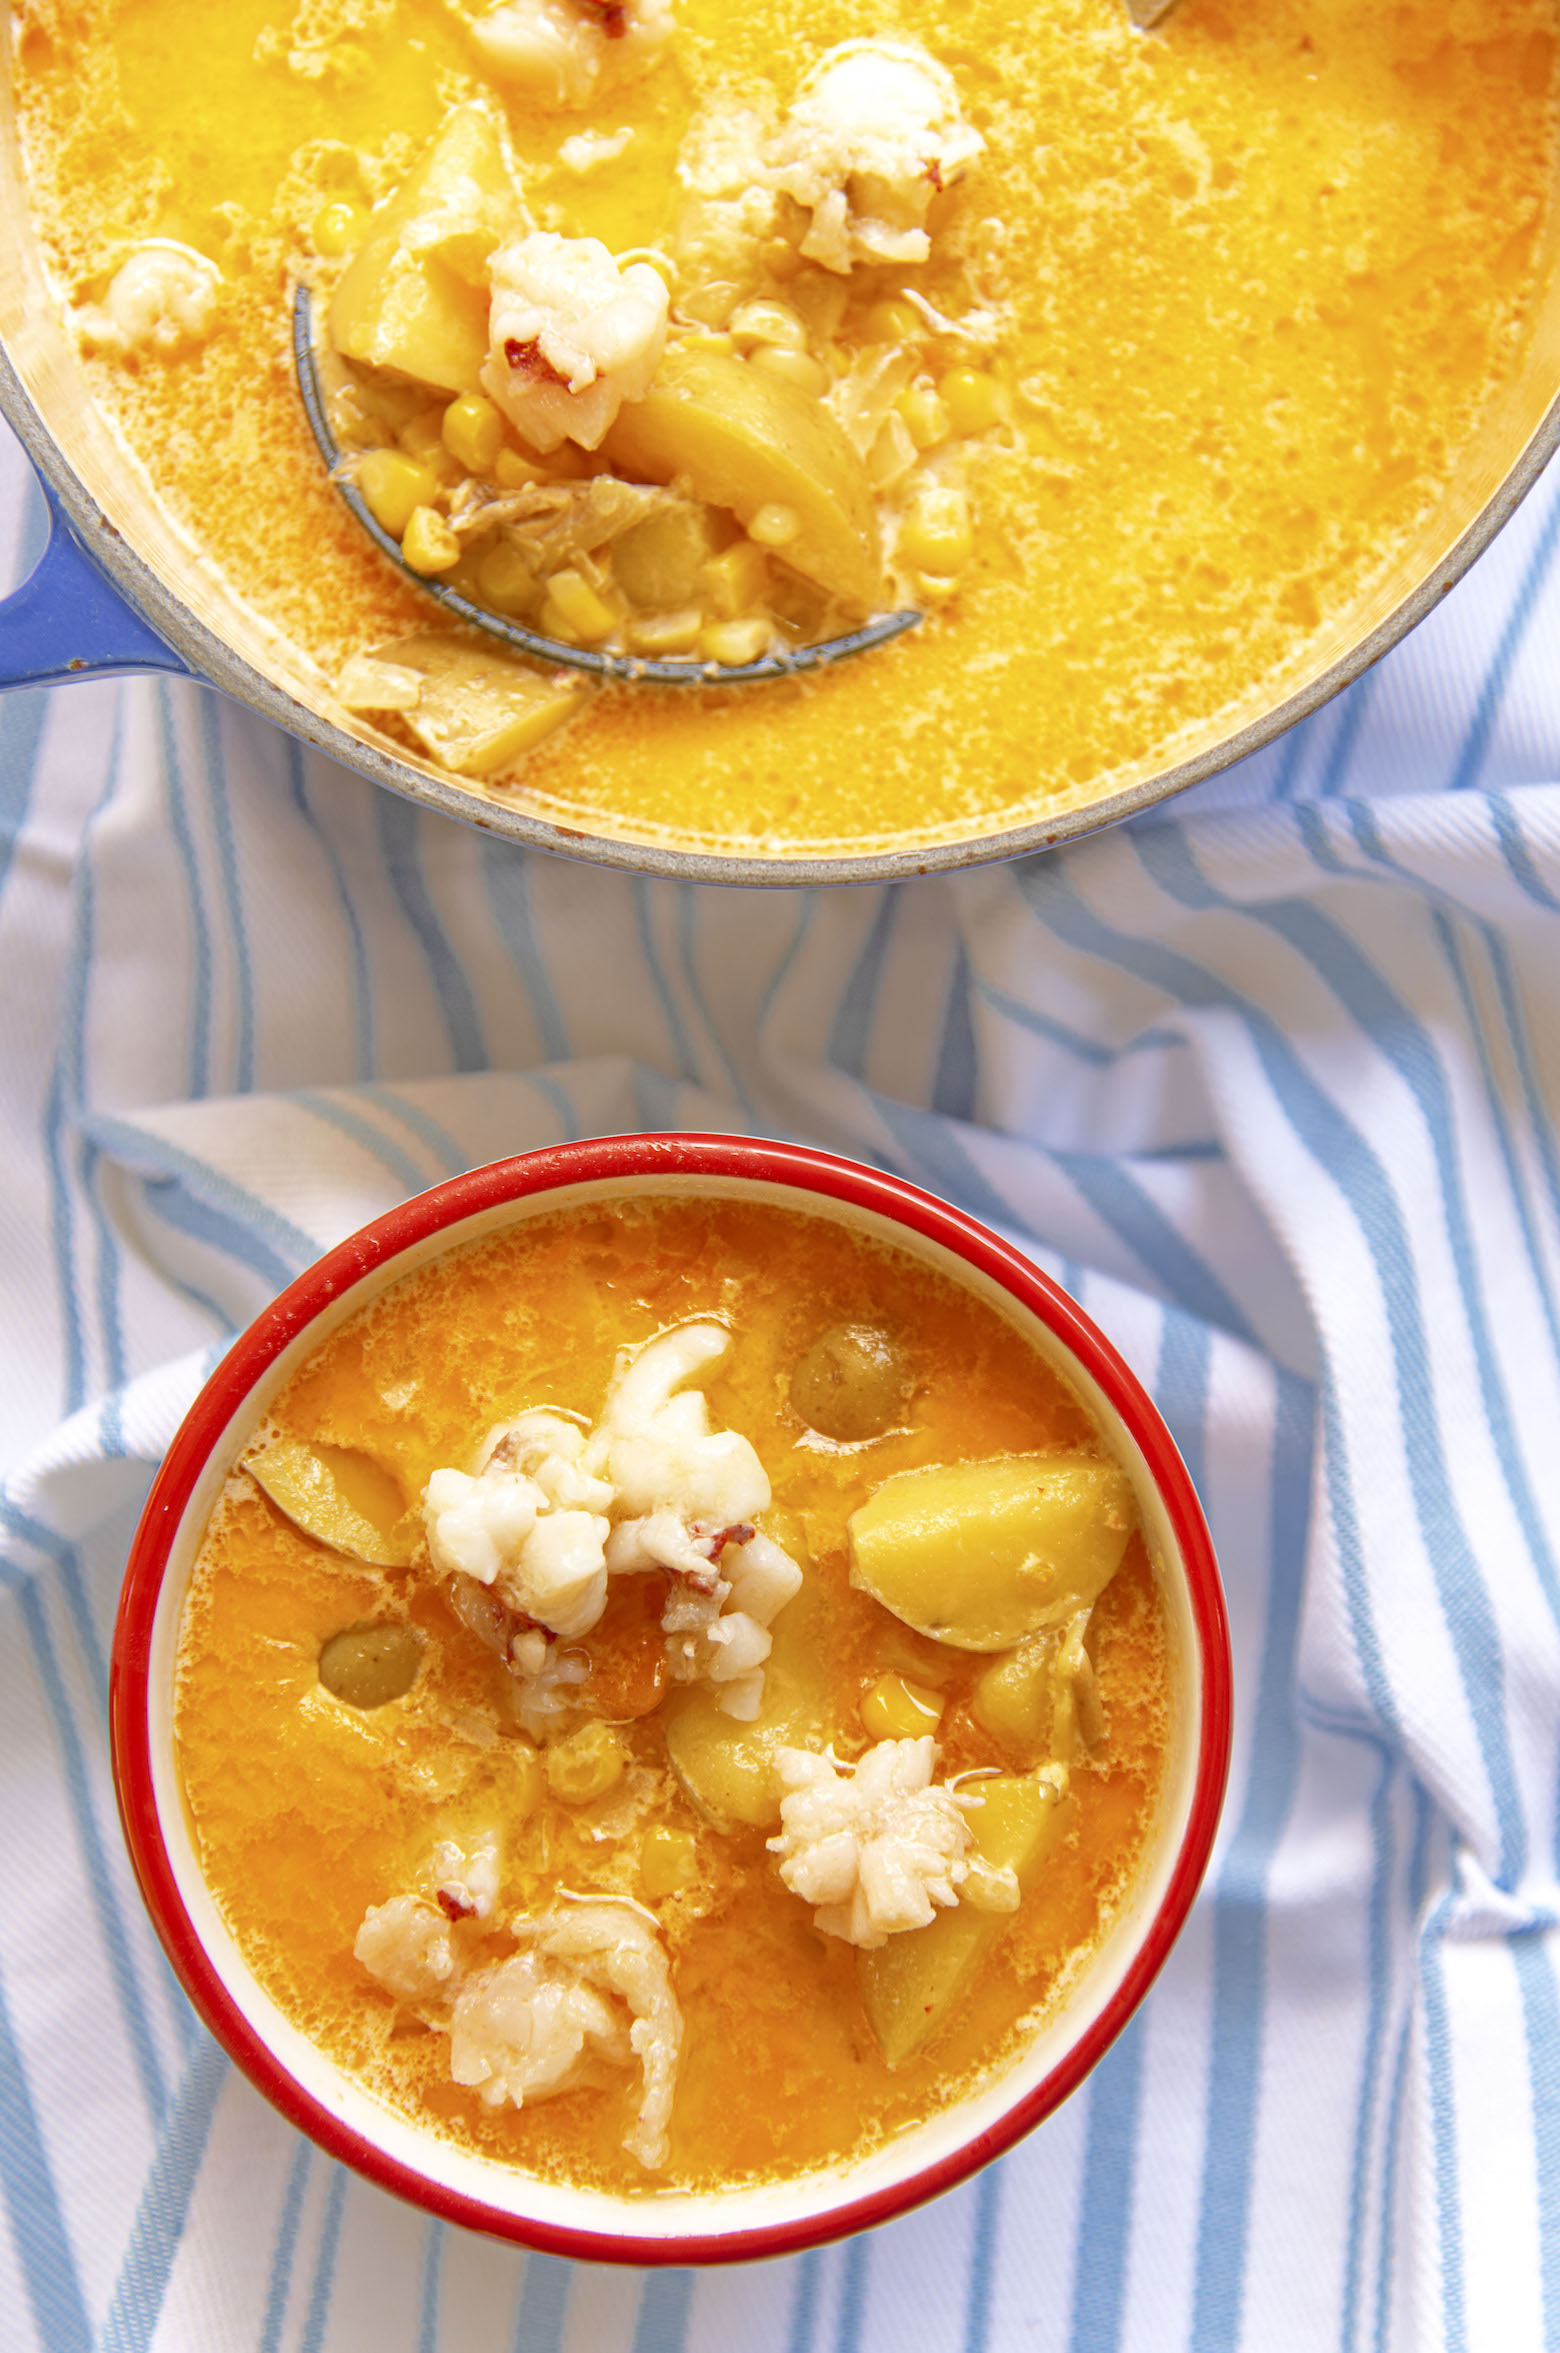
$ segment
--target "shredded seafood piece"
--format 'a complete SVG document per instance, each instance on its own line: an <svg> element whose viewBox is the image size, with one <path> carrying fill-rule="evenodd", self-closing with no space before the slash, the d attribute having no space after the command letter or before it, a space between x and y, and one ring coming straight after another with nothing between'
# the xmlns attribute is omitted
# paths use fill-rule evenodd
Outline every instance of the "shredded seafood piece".
<svg viewBox="0 0 1560 2353"><path fill-rule="evenodd" d="M472 1917L483 1921L491 1915L497 1900L500 1881L500 1849L497 1831L489 1831L477 1835L465 1845L453 1840L440 1840L433 1849L432 1870L436 1880L435 1901L449 1920Z"/></svg>
<svg viewBox="0 0 1560 2353"><path fill-rule="evenodd" d="M74 312L74 321L87 347L119 356L142 349L164 359L204 338L211 329L222 273L206 256L171 239L152 239L138 246L119 267L106 291L102 305L88 304Z"/></svg>
<svg viewBox="0 0 1560 2353"><path fill-rule="evenodd" d="M651 2171L665 2165L683 2023L654 1917L633 1901L561 1891L554 1909L509 1921L517 1952L501 1961L470 1967L473 1947L460 1941L464 1922L486 1920L496 1900L500 1876L498 1834L487 1831L465 1845L443 1839L434 1846L427 1871L439 1881L435 1902L407 1893L368 1909L354 1942L354 1957L386 1991L450 2038L450 2076L491 2107L527 2104L574 2088L588 2078L593 2060L621 2068L640 2062L643 2094L636 2122L625 2136L624 2147Z"/></svg>
<svg viewBox="0 0 1560 2353"><path fill-rule="evenodd" d="M586 1508L557 1508L541 1481L494 1458L474 1477L451 1468L434 1471L424 1493L423 1516L435 1567L495 1588L505 1606L565 1636L579 1635L599 1620L606 1596L604 1549L609 1524L604 1515Z"/></svg>
<svg viewBox="0 0 1560 2353"><path fill-rule="evenodd" d="M419 2007L444 2000L459 1974L448 1916L418 1896L403 1894L367 1911L354 1941L354 1956L376 1981L397 1999Z"/></svg>
<svg viewBox="0 0 1560 2353"><path fill-rule="evenodd" d="M868 1950L883 1944L889 1935L929 1925L937 1907L953 1907L968 1873L967 1854L972 1839L959 1796L944 1786L931 1786L938 1747L929 1735L916 1740L881 1740L850 1769L808 1749L782 1748L775 1753L775 1771L788 1793L781 1801L782 1833L767 1844L781 1858L780 1877L790 1889L815 1907L815 1924L824 1932Z"/></svg>
<svg viewBox="0 0 1560 2353"><path fill-rule="evenodd" d="M644 397L665 349L670 295L662 276L646 262L622 268L599 240L538 231L500 248L491 258L490 354L482 370L483 386L529 445L545 455L569 439L585 449L598 449L624 402Z"/></svg>
<svg viewBox="0 0 1560 2353"><path fill-rule="evenodd" d="M723 1712L750 1722L761 1708L770 1623L803 1582L800 1567L752 1522L770 1500L770 1484L751 1442L735 1432L712 1430L705 1395L681 1386L726 1354L731 1335L714 1323L692 1323L620 1354L597 1426L588 1434L560 1413L537 1408L489 1431L472 1474L441 1468L429 1480L422 1507L434 1564L451 1576L450 1605L477 1638L504 1657L517 1678L516 1713L537 1738L583 1699L589 1661L558 1646L588 1631L603 1614L609 1576L665 1570L676 1580L661 1621L673 1675L718 1685Z"/></svg>
<svg viewBox="0 0 1560 2353"><path fill-rule="evenodd" d="M674 28L672 0L508 0L472 23L471 35L492 70L540 102L579 106L590 99L609 57L644 62L664 43Z"/></svg>
<svg viewBox="0 0 1560 2353"><path fill-rule="evenodd" d="M805 81L768 152L766 178L813 215L799 252L839 275L859 264L914 264L929 258L928 212L934 196L957 181L984 150L984 139L965 121L953 77L916 43L867 39L844 43L826 56Z"/></svg>
<svg viewBox="0 0 1560 2353"><path fill-rule="evenodd" d="M667 1960L657 1934L635 1906L607 1902L575 1904L535 1918L521 1917L512 1924L517 1940L533 1940L538 1952L556 1965L576 1969L592 1986L603 1987L626 2003L634 2018L627 2040L642 2069L643 2096L636 2124L624 2138L624 2147L651 2171L664 2166L682 2037L681 2014L671 1988Z"/></svg>
<svg viewBox="0 0 1560 2353"><path fill-rule="evenodd" d="M711 1431L707 1401L701 1392L683 1390L683 1384L727 1354L731 1335L717 1324L691 1323L662 1334L635 1353L621 1354L598 1426L586 1450L586 1462L610 1478L624 1516L637 1517L669 1508L685 1521L707 1520L720 1527L750 1520L770 1505L770 1482L751 1443L735 1431Z"/></svg>
<svg viewBox="0 0 1560 2353"><path fill-rule="evenodd" d="M631 2057L628 2038L618 2017L600 1993L574 1975L551 1967L540 1954L525 1951L477 1972L463 1982L455 2002L450 2031L450 2070L453 2081L475 2091L486 2106L523 2105L577 2087L592 2055L625 2066Z"/></svg>

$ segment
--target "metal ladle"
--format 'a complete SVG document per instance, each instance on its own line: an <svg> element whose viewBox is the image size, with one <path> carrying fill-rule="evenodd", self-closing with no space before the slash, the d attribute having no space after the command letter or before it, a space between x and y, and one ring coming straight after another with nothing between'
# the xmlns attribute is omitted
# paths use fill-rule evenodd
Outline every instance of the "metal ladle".
<svg viewBox="0 0 1560 2353"><path fill-rule="evenodd" d="M300 284L293 305L293 344L296 374L302 402L322 458L344 502L383 553L414 582L456 616L533 660L624 681L703 686L769 681L805 674L888 642L918 624L924 616L917 610L904 609L881 615L848 634L766 655L746 665L727 666L694 658L658 659L584 649L543 635L480 606L456 589L419 573L406 563L398 542L375 518L361 495L342 470L345 457L332 432L316 362L311 294Z"/></svg>

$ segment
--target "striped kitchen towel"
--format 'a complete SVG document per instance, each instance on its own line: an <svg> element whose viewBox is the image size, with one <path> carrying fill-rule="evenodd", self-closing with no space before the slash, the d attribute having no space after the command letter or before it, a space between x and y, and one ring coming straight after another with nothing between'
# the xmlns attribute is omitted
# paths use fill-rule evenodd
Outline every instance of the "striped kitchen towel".
<svg viewBox="0 0 1560 2353"><path fill-rule="evenodd" d="M538 859L408 808L191 685L104 683L0 704L0 1072L8 1161L0 1223L3 1582L0 1970L0 2344L50 2353L943 2353L1264 2353L1560 2346L1560 1813L1560 865L1559 496L1547 485L1432 623L1351 693L1240 772L1065 855L879 891L736 894L645 882ZM1232 1794L1209 1883L1159 1987L1086 2088L1012 2156L933 2208L843 2247L750 2272L647 2275L531 2257L429 2224L326 2162L261 2103L192 2020L141 1917L115 1828L105 1742L105 1654L124 1548L159 1452L227 1335L326 1242L461 1166L563 1137L682 1124L791 1135L898 1169L1013 1233L1115 1336L1167 1413L1208 1507L1230 1594L1240 1698ZM22 571L38 518L10 451L0 481L0 578Z"/></svg>

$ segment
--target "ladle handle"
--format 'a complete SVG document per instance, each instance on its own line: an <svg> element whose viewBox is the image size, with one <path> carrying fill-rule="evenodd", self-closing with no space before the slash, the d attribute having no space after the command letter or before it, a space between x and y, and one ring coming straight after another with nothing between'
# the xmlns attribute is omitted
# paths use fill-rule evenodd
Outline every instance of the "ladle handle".
<svg viewBox="0 0 1560 2353"><path fill-rule="evenodd" d="M188 675L188 666L108 581L79 541L47 484L43 488L49 511L50 535L42 556L27 580L0 603L0 690L152 669Z"/></svg>

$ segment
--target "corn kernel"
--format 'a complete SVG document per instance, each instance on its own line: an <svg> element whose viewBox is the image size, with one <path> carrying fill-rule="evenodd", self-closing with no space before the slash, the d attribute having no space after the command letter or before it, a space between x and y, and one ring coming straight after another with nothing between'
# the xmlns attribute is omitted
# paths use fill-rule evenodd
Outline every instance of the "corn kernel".
<svg viewBox="0 0 1560 2353"><path fill-rule="evenodd" d="M545 470L538 460L526 457L509 447L500 447L493 464L493 479L499 488L509 490L521 488L543 478Z"/></svg>
<svg viewBox="0 0 1560 2353"><path fill-rule="evenodd" d="M459 562L461 551L460 541L446 519L429 505L419 505L413 510L402 537L402 555L412 569L422 574L437 574L449 571Z"/></svg>
<svg viewBox="0 0 1560 2353"><path fill-rule="evenodd" d="M809 398L821 398L829 383L827 371L807 352L766 345L754 351L749 364L790 384Z"/></svg>
<svg viewBox="0 0 1560 2353"><path fill-rule="evenodd" d="M727 667L742 667L760 659L770 650L771 626L766 617L721 621L708 625L700 636L700 652L705 660Z"/></svg>
<svg viewBox="0 0 1560 2353"><path fill-rule="evenodd" d="M416 508L433 504L439 485L434 468L398 450L379 449L368 452L357 471L355 483L371 514L386 532L400 540Z"/></svg>
<svg viewBox="0 0 1560 2353"><path fill-rule="evenodd" d="M693 1833L658 1824L646 1833L641 1843L639 1863L641 1883L647 1897L656 1902L688 1885L697 1875L697 1848Z"/></svg>
<svg viewBox="0 0 1560 2353"><path fill-rule="evenodd" d="M913 1682L898 1673L881 1674L860 1701L862 1723L874 1739L914 1739L936 1731L941 1719L944 1701L937 1691Z"/></svg>
<svg viewBox="0 0 1560 2353"><path fill-rule="evenodd" d="M323 258L336 259L352 251L359 241L366 223L366 215L357 207L345 201L327 203L315 216L311 228L311 240L317 253Z"/></svg>
<svg viewBox="0 0 1560 2353"><path fill-rule="evenodd" d="M962 436L976 435L991 429L999 420L998 388L994 378L987 373L959 367L942 378L939 388L953 431Z"/></svg>
<svg viewBox="0 0 1560 2353"><path fill-rule="evenodd" d="M690 655L698 648L704 624L703 610L697 606L661 614L636 616L626 627L626 641L629 651L651 658L674 659Z"/></svg>
<svg viewBox="0 0 1560 2353"><path fill-rule="evenodd" d="M753 516L748 526L749 537L761 547L779 549L791 545L801 533L800 519L794 508L779 502L763 505Z"/></svg>
<svg viewBox="0 0 1560 2353"><path fill-rule="evenodd" d="M484 552L478 563L476 577L480 597L494 610L509 617L516 617L532 608L537 598L539 585L534 566L521 550L508 541L500 540Z"/></svg>
<svg viewBox="0 0 1560 2353"><path fill-rule="evenodd" d="M545 1751L545 1772L549 1787L555 1797L570 1803L585 1803L604 1794L620 1781L628 1760L622 1737L613 1727L591 1720Z"/></svg>
<svg viewBox="0 0 1560 2353"><path fill-rule="evenodd" d="M735 350L734 338L728 333L713 329L688 334L680 339L677 349L724 356L730 356Z"/></svg>
<svg viewBox="0 0 1560 2353"><path fill-rule="evenodd" d="M807 334L802 320L789 305L775 300L759 298L741 304L731 317L730 333L738 349L745 354L757 348L764 347L803 352L807 350Z"/></svg>
<svg viewBox="0 0 1560 2353"><path fill-rule="evenodd" d="M730 621L750 612L766 598L768 583L767 561L762 549L749 540L739 540L701 566L700 576L703 589L718 621Z"/></svg>
<svg viewBox="0 0 1560 2353"><path fill-rule="evenodd" d="M543 632L585 645L598 644L611 634L618 616L578 569L566 568L550 576L542 620Z"/></svg>
<svg viewBox="0 0 1560 2353"><path fill-rule="evenodd" d="M490 476L504 440L503 419L493 403L480 394L464 394L453 401L443 412L441 430L444 447L471 475Z"/></svg>
<svg viewBox="0 0 1560 2353"><path fill-rule="evenodd" d="M901 561L914 569L945 579L965 568L973 553L973 536L967 500L959 490L930 487L919 494L909 508L900 532L898 550Z"/></svg>
<svg viewBox="0 0 1560 2353"><path fill-rule="evenodd" d="M925 384L911 386L901 395L896 407L917 451L925 453L949 438L952 428L949 410L939 394Z"/></svg>
<svg viewBox="0 0 1560 2353"><path fill-rule="evenodd" d="M923 331L923 322L914 307L903 299L891 298L874 303L868 310L862 323L866 341L890 343L919 339Z"/></svg>

